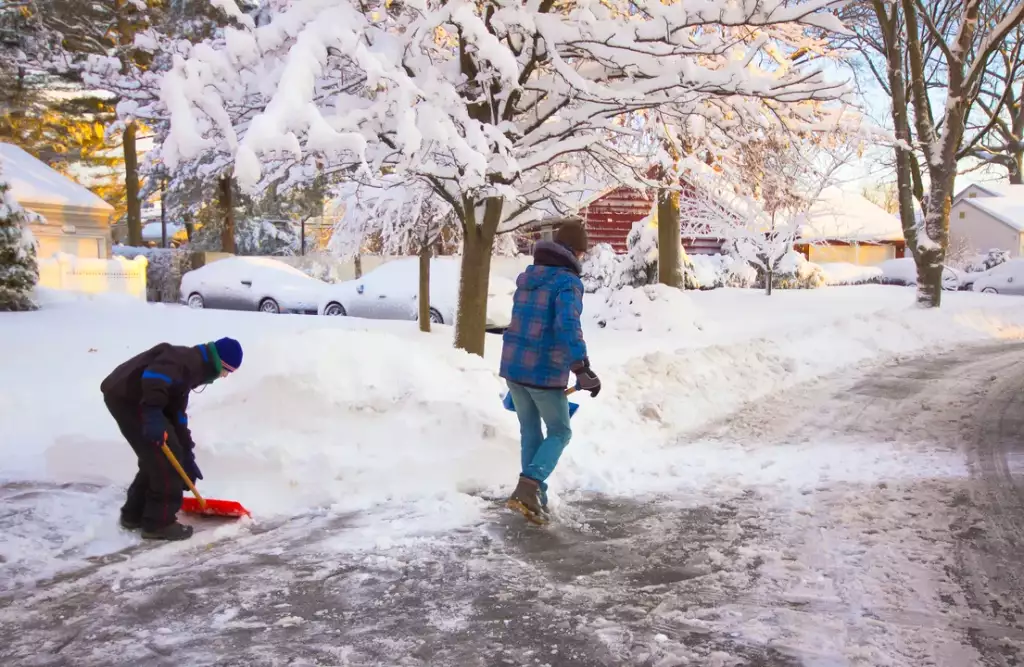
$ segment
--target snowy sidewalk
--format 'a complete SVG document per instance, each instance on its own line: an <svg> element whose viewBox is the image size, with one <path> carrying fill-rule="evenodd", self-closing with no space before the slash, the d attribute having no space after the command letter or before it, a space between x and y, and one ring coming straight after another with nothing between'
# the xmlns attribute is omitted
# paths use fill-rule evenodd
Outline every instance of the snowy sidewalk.
<svg viewBox="0 0 1024 667"><path fill-rule="evenodd" d="M969 476L962 446L985 433L983 407L1009 387L990 383L999 369L1024 365L1024 346L1000 343L823 380L751 407L664 452L680 478L705 476L710 456L719 472L733 465L734 475L715 486L733 491L701 496L689 488L630 499L572 492L562 495L561 522L547 529L530 527L492 502L483 502L479 517L447 532L382 539L380 529L415 520L416 506L393 505L372 513L321 510L248 527L229 524L203 531L191 544L134 547L95 559L83 569L3 600L0 615L0 662L17 665L434 665L548 665L555 667L630 665L903 666L980 664L982 650L1020 646L1024 628L1012 615L995 615L969 604L962 556L975 547L959 530L967 516L985 515L981 482ZM8 507L16 494L34 492L25 486L3 490ZM63 491L87 495L85 486Z"/></svg>

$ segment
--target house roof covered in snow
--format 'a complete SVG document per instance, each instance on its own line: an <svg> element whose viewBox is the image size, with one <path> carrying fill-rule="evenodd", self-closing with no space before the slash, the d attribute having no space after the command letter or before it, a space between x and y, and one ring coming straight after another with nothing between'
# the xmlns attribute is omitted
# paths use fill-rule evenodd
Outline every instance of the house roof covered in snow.
<svg viewBox="0 0 1024 667"><path fill-rule="evenodd" d="M986 193L992 197L1004 197L1024 201L1024 185L1017 185L1006 183L975 183L964 188L955 197L958 201L963 194L973 187L978 189Z"/></svg>
<svg viewBox="0 0 1024 667"><path fill-rule="evenodd" d="M900 241L904 240L901 224L899 218L889 213L859 194L845 191L835 187L830 187L822 191L818 199L804 217L801 241L816 241L835 240L855 242L871 242Z"/></svg>
<svg viewBox="0 0 1024 667"><path fill-rule="evenodd" d="M965 204L973 207L987 214L1014 229L1020 232L1024 232L1024 196L1016 197L994 196L962 200ZM1024 186L1014 186L1023 188Z"/></svg>
<svg viewBox="0 0 1024 667"><path fill-rule="evenodd" d="M64 176L41 161L32 156L19 147L11 144L0 142L0 179L8 183L15 199L25 208L32 209L36 206L61 208L72 207L97 211L107 215L113 207L83 186Z"/></svg>

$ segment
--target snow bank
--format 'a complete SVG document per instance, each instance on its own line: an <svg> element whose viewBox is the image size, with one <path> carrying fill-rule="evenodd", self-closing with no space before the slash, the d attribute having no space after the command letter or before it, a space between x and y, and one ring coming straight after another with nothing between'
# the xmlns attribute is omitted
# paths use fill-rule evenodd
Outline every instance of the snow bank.
<svg viewBox="0 0 1024 667"><path fill-rule="evenodd" d="M575 420L574 439L557 474L559 488L582 488L614 494L678 491L688 485L688 473L671 447L687 447L685 435L727 416L749 402L849 368L899 357L999 339L1024 339L1024 305L1000 307L991 301L982 302L959 293L946 295L943 309L927 310L891 302L872 312L830 318L826 310L814 326L777 327L742 341L734 330L725 335L710 317L700 341L677 340L674 347L667 340L662 349L634 356L611 368L602 367L600 352L591 352L591 361L601 376L604 388L597 400L584 396ZM888 300L892 288L867 286L847 288ZM791 297L805 297L816 292L796 292ZM806 297L785 301L809 303ZM724 342L706 344L722 337Z"/></svg>
<svg viewBox="0 0 1024 667"><path fill-rule="evenodd" d="M883 276L883 270L875 266L865 266L848 263L823 263L819 265L824 273L827 284L832 286L864 284L874 282L880 282Z"/></svg>
<svg viewBox="0 0 1024 667"><path fill-rule="evenodd" d="M261 515L329 504L343 511L366 509L379 502L441 496L507 482L516 465L516 442L504 424L508 420L500 402L504 390L489 362L462 352L390 334L353 331L316 330L269 338L247 348L245 372L224 383L226 391L211 401L196 400L192 424L202 443L202 461L209 491L225 496L249 499Z"/></svg>
<svg viewBox="0 0 1024 667"><path fill-rule="evenodd" d="M589 300L590 307L585 309L586 317L599 327L619 331L644 332L658 334L692 332L700 329L696 307L685 292L659 284L640 287L625 287L621 289L600 291L595 299Z"/></svg>

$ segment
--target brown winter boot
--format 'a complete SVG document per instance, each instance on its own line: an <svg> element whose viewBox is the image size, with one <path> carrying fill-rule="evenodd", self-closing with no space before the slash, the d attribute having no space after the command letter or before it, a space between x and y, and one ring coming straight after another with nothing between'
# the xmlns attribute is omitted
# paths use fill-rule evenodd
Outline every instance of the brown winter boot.
<svg viewBox="0 0 1024 667"><path fill-rule="evenodd" d="M550 520L547 512L541 505L539 494L539 483L531 478L520 476L516 487L506 504L507 508L520 512L527 520L540 525L546 525Z"/></svg>

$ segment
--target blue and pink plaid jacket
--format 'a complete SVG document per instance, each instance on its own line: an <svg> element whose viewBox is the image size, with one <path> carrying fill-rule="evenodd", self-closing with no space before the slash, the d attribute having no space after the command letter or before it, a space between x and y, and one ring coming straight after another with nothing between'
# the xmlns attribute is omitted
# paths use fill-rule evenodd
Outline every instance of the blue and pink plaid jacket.
<svg viewBox="0 0 1024 667"><path fill-rule="evenodd" d="M530 266L518 277L511 322L504 334L500 376L515 383L538 388L564 389L567 385L571 366L585 359L587 351L581 328L584 288L578 273L578 263L569 251L555 244L540 242L534 264ZM541 265L537 264L542 252L566 255L565 266Z"/></svg>

